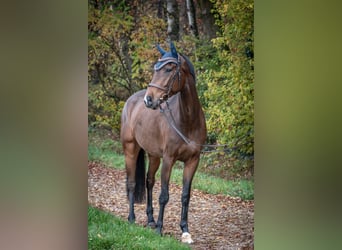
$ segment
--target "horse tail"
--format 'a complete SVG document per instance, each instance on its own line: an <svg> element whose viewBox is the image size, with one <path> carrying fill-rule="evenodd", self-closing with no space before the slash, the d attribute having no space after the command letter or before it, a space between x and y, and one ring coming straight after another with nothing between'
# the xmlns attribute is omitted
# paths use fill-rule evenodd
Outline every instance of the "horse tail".
<svg viewBox="0 0 342 250"><path fill-rule="evenodd" d="M145 167L146 169L145 162L145 151L142 149L140 149L137 160L136 164L135 177L135 183L136 181L134 196L135 203L142 203L144 200L145 202L146 190L146 172Z"/></svg>

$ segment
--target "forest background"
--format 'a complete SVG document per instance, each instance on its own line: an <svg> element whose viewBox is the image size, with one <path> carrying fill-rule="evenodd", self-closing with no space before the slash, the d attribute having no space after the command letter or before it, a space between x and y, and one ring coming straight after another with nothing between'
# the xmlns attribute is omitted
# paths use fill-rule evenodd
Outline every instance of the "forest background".
<svg viewBox="0 0 342 250"><path fill-rule="evenodd" d="M159 53L155 47L158 42L164 49L168 50L168 43L171 39L175 44L178 51L188 56L195 66L197 81L197 90L205 113L208 132L207 144L226 144L225 151L207 153L201 164L210 171L218 173L223 177L253 176L254 170L254 19L254 4L252 0L188 0L184 1L170 0L143 1L131 0L115 0L111 1L101 0L88 0L88 125L89 129L97 128L110 130L114 138L118 138L120 128L120 117L123 106L128 97L138 90L146 88L152 77L154 64L159 57Z"/></svg>

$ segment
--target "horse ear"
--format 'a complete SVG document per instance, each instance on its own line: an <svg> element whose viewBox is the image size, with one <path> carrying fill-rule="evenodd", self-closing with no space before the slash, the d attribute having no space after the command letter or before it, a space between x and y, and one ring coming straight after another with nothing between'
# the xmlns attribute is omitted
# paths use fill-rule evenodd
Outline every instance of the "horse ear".
<svg viewBox="0 0 342 250"><path fill-rule="evenodd" d="M166 52L166 51L162 49L159 45L160 44L156 44L156 46L158 50L161 54L163 56Z"/></svg>
<svg viewBox="0 0 342 250"><path fill-rule="evenodd" d="M175 47L172 41L170 41L170 50L173 57L178 58L178 55Z"/></svg>

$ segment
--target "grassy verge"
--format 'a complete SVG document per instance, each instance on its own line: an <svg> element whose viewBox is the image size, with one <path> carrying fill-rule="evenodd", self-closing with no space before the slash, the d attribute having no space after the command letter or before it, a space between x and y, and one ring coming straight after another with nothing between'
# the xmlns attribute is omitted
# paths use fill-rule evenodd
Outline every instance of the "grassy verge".
<svg viewBox="0 0 342 250"><path fill-rule="evenodd" d="M205 173L197 171L193 180L192 188L200 190L210 194L224 194L229 195L235 197L239 197L245 200L250 200L254 199L254 184L252 180L227 180L216 177L211 176ZM183 170L179 168L172 168L171 181L180 185L182 184ZM156 176L160 177L160 171L158 171Z"/></svg>
<svg viewBox="0 0 342 250"><path fill-rule="evenodd" d="M195 175L192 187L211 194L225 194L236 197L239 197L245 200L249 200L254 199L254 184L253 180L242 179L236 180L227 180L213 176L207 173L202 172L200 167ZM99 161L110 167L114 167L118 169L124 169L125 163L120 142L112 139L107 135L95 131L90 131L89 133L88 156L90 161ZM181 185L182 181L183 172L181 163L176 163L174 168L172 170L171 181ZM160 177L160 171L157 172L157 177Z"/></svg>
<svg viewBox="0 0 342 250"><path fill-rule="evenodd" d="M119 154L110 149L106 147L100 148L102 147L98 147L95 145L88 145L88 159L91 161L98 161L104 163L106 166L115 168L120 169L124 169L125 163L123 154Z"/></svg>
<svg viewBox="0 0 342 250"><path fill-rule="evenodd" d="M147 230L144 228L124 221L108 213L104 212L92 207L88 207L88 250L123 249L190 249L189 247L172 238L167 236L161 237L156 234L153 230Z"/></svg>

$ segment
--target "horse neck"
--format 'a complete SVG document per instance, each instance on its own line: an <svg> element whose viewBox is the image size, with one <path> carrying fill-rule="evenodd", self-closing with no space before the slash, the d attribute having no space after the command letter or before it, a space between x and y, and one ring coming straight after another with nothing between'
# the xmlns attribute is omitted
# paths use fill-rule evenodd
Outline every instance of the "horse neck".
<svg viewBox="0 0 342 250"><path fill-rule="evenodd" d="M200 104L198 97L194 79L190 76L189 76L183 90L181 91L179 100L180 116L180 120L183 125L186 125L186 128L192 129L199 126L200 114L201 107Z"/></svg>

